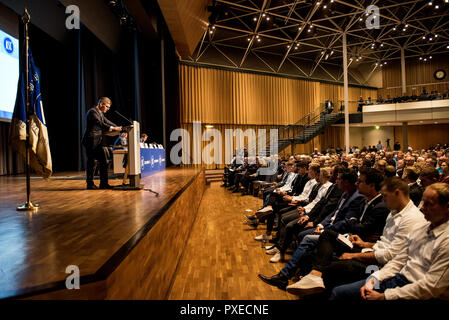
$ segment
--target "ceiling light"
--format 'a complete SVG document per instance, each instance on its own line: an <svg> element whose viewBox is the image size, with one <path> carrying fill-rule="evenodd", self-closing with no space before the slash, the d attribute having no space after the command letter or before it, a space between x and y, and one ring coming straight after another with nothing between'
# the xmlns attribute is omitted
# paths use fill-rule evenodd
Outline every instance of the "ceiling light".
<svg viewBox="0 0 449 320"><path fill-rule="evenodd" d="M269 21L270 21L270 17L267 17L266 20Z"/></svg>
<svg viewBox="0 0 449 320"><path fill-rule="evenodd" d="M431 7L433 4L433 2L431 1L428 3Z"/></svg>
<svg viewBox="0 0 449 320"><path fill-rule="evenodd" d="M299 27L298 29L299 31L302 30L302 27Z"/></svg>
<svg viewBox="0 0 449 320"><path fill-rule="evenodd" d="M257 21L257 17L255 17L254 16L253 21Z"/></svg>
<svg viewBox="0 0 449 320"><path fill-rule="evenodd" d="M261 42L261 39L259 38L256 40L259 42Z"/></svg>
<svg viewBox="0 0 449 320"><path fill-rule="evenodd" d="M423 60L423 57L420 57L419 60Z"/></svg>
<svg viewBox="0 0 449 320"><path fill-rule="evenodd" d="M262 17L265 17L267 15L264 13L263 12Z"/></svg>
<svg viewBox="0 0 449 320"><path fill-rule="evenodd" d="M259 35L256 35L256 38L259 39Z"/></svg>
<svg viewBox="0 0 449 320"><path fill-rule="evenodd" d="M432 59L432 56L429 56L429 59Z"/></svg>
<svg viewBox="0 0 449 320"><path fill-rule="evenodd" d="M394 28L393 26L393 30L396 31L397 29L396 25Z"/></svg>
<svg viewBox="0 0 449 320"><path fill-rule="evenodd" d="M423 36L423 40L427 39L426 38L426 36Z"/></svg>
<svg viewBox="0 0 449 320"><path fill-rule="evenodd" d="M435 9L439 9L439 5L437 5L436 4Z"/></svg>
<svg viewBox="0 0 449 320"><path fill-rule="evenodd" d="M323 8L326 9L327 9L327 5L324 5Z"/></svg>

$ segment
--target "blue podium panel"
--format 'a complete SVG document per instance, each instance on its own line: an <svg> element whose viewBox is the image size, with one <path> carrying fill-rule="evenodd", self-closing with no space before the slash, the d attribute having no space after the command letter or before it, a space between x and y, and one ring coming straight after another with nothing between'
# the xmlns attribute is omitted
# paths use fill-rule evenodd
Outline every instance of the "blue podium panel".
<svg viewBox="0 0 449 320"><path fill-rule="evenodd" d="M141 177L144 178L153 174L157 172L164 171L166 168L166 157L164 149L149 149L141 148Z"/></svg>

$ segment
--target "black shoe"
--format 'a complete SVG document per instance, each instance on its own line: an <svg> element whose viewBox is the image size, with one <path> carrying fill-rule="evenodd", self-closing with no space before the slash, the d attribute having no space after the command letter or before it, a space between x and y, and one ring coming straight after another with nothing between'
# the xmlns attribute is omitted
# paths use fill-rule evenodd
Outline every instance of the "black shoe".
<svg viewBox="0 0 449 320"><path fill-rule="evenodd" d="M258 219L253 215L244 215L246 219L250 221L254 221Z"/></svg>
<svg viewBox="0 0 449 320"><path fill-rule="evenodd" d="M259 224L257 220L253 221L248 220L246 223L247 223L247 225L256 229L257 229L257 228Z"/></svg>
<svg viewBox="0 0 449 320"><path fill-rule="evenodd" d="M276 244L278 242L279 238L273 238L269 240L269 244L270 243Z"/></svg>
<svg viewBox="0 0 449 320"><path fill-rule="evenodd" d="M271 277L267 277L261 274L258 275L259 278L266 283L272 286L275 286L279 288L280 289L285 291L287 286L288 286L288 280L283 274L279 273Z"/></svg>
<svg viewBox="0 0 449 320"><path fill-rule="evenodd" d="M114 188L114 187L108 184L106 185L100 185L99 189L106 190L104 189L109 190L110 190Z"/></svg>
<svg viewBox="0 0 449 320"><path fill-rule="evenodd" d="M87 184L87 185L86 189L89 190L98 190L98 187L94 184Z"/></svg>

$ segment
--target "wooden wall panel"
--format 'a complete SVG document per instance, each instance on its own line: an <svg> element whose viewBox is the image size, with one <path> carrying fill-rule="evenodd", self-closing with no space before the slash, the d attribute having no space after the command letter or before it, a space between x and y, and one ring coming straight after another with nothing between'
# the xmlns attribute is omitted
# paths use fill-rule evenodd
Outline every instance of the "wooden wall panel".
<svg viewBox="0 0 449 320"><path fill-rule="evenodd" d="M418 58L408 59L406 61L406 71L407 95L418 94L422 92L424 86L428 92L436 90L443 93L449 89L449 78L439 81L434 78L434 72L439 69L444 69L448 75L449 73L449 55L440 55L438 56L434 56L433 59L427 62L421 62ZM402 96L402 90L401 86L402 82L401 77L401 68L400 61L395 61L383 68L383 88L379 90L379 94L384 98L388 95L393 98L394 97Z"/></svg>
<svg viewBox="0 0 449 320"><path fill-rule="evenodd" d="M205 186L204 170L196 179L170 207L156 224L106 280L107 292L106 299L126 299L139 300L156 299L161 300L166 299L174 276L176 268L184 250L202 198Z"/></svg>
<svg viewBox="0 0 449 320"><path fill-rule="evenodd" d="M209 68L203 68L184 65L180 65L181 107L181 123L191 123L198 120L204 123L250 125L288 125L296 122L316 108L328 98L334 101L344 100L343 86L310 81L231 71ZM377 96L376 90L372 90L350 87L349 94L349 100L354 102L350 104L350 112L356 112L357 106L356 102L361 95L365 98Z"/></svg>
<svg viewBox="0 0 449 320"><path fill-rule="evenodd" d="M408 126L408 144L414 149L426 149L433 145L436 145L437 143L444 144L449 142L449 124L431 124L427 125L418 125ZM395 127L395 141L399 141L402 147L403 138L402 140L402 127Z"/></svg>
<svg viewBox="0 0 449 320"><path fill-rule="evenodd" d="M223 140L221 163L225 163L225 129L255 129L256 136L259 129L266 129L268 135L270 129L295 123L316 108L327 99L334 101L338 110L340 105L339 101L344 101L344 90L343 86L318 82L231 71L219 69L195 67L186 65L180 65L181 115L182 128L186 130L193 140L193 122L198 121L202 122L201 134L206 130L205 125L209 124L219 131ZM343 147L344 143L343 132L341 128L329 128L326 133L317 137L307 144L291 146L284 150L280 155L288 155L294 153L311 153L314 148ZM349 109L351 113L357 112L357 101L361 95L365 98L377 96L377 90L350 87L349 94ZM190 140L190 153L185 160L189 158L191 164L195 153L200 160L200 152L209 142L196 143ZM223 165L204 165L207 169L222 168ZM288 136L281 129L280 134L281 139Z"/></svg>
<svg viewBox="0 0 449 320"><path fill-rule="evenodd" d="M210 0L197 0L193 1L179 0L158 0L159 5L174 41L177 49L182 57L192 56L196 47L200 41L209 24L208 18L210 14L207 9Z"/></svg>

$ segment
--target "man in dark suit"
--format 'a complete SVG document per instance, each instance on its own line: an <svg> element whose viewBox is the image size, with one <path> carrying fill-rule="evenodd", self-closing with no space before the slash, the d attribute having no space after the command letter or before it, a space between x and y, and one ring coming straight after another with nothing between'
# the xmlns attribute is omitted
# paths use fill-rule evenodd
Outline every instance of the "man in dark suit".
<svg viewBox="0 0 449 320"><path fill-rule="evenodd" d="M424 190L424 188L417 183L417 181L419 177L419 170L415 167L408 167L404 169L403 181L404 179L407 184L408 184L410 191L410 198L416 206L419 206L420 202L421 202Z"/></svg>
<svg viewBox="0 0 449 320"><path fill-rule="evenodd" d="M292 277L298 268L302 258L309 250L313 250L318 242L320 234L326 230L331 230L340 233L345 233L352 217L359 217L361 214L360 210L362 203L365 203L366 199L364 195L360 194L355 186L357 179L357 173L347 168L338 174L337 183L338 187L344 192L339 201L335 210L313 229L308 229L298 234L297 238L301 243L285 267L276 275L269 277L259 274L260 279L269 284L284 289L288 283L288 279Z"/></svg>
<svg viewBox="0 0 449 320"><path fill-rule="evenodd" d="M103 136L104 132L115 131L119 132L123 129L110 121L103 115L110 109L112 103L109 98L104 97L99 99L97 106L89 110L87 114L87 126L86 131L83 137L82 142L86 150L87 156L86 181L87 185L87 189L98 189L93 181L95 165L95 160L98 160L100 172L100 189L109 189L113 188L108 183L108 166L109 152L103 142Z"/></svg>
<svg viewBox="0 0 449 320"><path fill-rule="evenodd" d="M382 233L384 228L389 211L384 202L380 191L383 178L380 172L375 169L370 168L361 172L358 182L358 191L367 197L367 203L362 205L360 209L361 215L353 217L349 219L346 231L351 235L358 235L355 237L367 239L371 242L377 241ZM337 257L346 252L360 252L361 248L352 249L338 240L339 233L329 230L325 230L320 236L315 250L303 256L300 263L300 270L304 273L311 272L299 282L288 287L287 289L289 293L300 295L300 296L320 292L325 289L322 277L322 273Z"/></svg>

